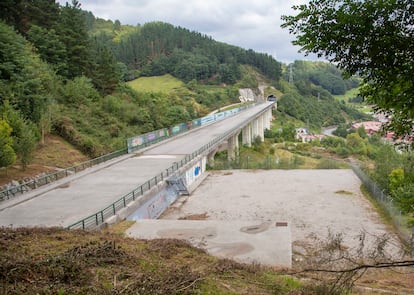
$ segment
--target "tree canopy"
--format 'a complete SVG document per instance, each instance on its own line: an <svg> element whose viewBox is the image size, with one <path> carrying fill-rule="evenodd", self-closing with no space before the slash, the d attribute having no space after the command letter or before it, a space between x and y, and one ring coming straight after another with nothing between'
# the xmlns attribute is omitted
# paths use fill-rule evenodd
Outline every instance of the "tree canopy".
<svg viewBox="0 0 414 295"><path fill-rule="evenodd" d="M414 86L413 82L414 70L414 3L410 0L377 0L371 1L349 0L311 0L307 5L292 6L299 13L294 16L282 16L283 23L281 27L288 28L296 37L292 44L301 46L301 50L307 53L316 53L319 57L323 57L336 64L349 75L357 74L363 78L365 86L361 88L361 95L368 101L376 104L378 110L390 113L393 118L389 128L400 135L413 133L414 105Z"/></svg>

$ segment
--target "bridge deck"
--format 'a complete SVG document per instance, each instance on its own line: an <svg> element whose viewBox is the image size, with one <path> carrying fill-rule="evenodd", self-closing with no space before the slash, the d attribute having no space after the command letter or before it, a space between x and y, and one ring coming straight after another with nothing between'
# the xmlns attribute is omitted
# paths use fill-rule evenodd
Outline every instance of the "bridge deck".
<svg viewBox="0 0 414 295"><path fill-rule="evenodd" d="M269 107L267 102L242 112L234 116L204 127L194 130L161 143L135 155L128 155L96 166L79 173L60 180L50 185L34 190L23 195L0 203L0 226L11 226L15 227L26 226L67 226L101 210L118 200L124 195L168 168L175 162L179 161L187 155L192 153L222 134L247 121L256 114Z"/></svg>

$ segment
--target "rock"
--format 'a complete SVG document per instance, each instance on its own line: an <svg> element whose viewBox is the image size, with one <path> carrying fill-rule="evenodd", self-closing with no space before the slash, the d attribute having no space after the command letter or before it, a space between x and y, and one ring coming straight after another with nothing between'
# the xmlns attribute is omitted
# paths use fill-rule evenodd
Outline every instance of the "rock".
<svg viewBox="0 0 414 295"><path fill-rule="evenodd" d="M241 102L254 101L256 100L256 96L252 90L253 89L247 88L241 88L243 89L239 89L239 94L240 94L239 98Z"/></svg>

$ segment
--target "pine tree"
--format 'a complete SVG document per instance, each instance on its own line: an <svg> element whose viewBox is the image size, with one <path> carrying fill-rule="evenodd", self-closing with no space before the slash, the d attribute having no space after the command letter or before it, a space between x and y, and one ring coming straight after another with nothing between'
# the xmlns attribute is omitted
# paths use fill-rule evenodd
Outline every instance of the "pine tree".
<svg viewBox="0 0 414 295"><path fill-rule="evenodd" d="M80 76L85 75L87 76L91 68L92 60L90 49L91 45L89 39L82 11L80 8L80 4L77 0L73 0L71 5L67 4L61 10L57 31L60 41L65 45L66 49L67 59L66 57L68 70L66 78L71 79Z"/></svg>

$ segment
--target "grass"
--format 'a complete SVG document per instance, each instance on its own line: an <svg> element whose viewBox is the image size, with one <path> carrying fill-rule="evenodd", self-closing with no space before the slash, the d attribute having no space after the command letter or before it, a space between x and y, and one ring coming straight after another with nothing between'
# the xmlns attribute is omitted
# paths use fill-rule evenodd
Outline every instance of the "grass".
<svg viewBox="0 0 414 295"><path fill-rule="evenodd" d="M345 94L341 95L333 95L334 98L339 101L345 101L347 104L349 99L357 96L359 92L359 88L355 88L348 90Z"/></svg>
<svg viewBox="0 0 414 295"><path fill-rule="evenodd" d="M305 272L297 274L305 280L291 275L291 271L253 264L242 264L229 259L221 259L214 257L182 240L169 239L139 240L125 237L123 233L130 226L132 222L121 222L114 227L105 230L92 232L82 231L71 231L60 228L0 228L0 293L6 294L220 294L319 294L320 286L325 286L326 282L322 280L318 282L308 279ZM370 270L363 278L358 281L358 285L393 291L397 294L408 292L414 287L410 273L404 273L387 270ZM363 291L357 294L367 294Z"/></svg>
<svg viewBox="0 0 414 295"><path fill-rule="evenodd" d="M286 126L292 125L296 127L296 128L301 127L305 127L305 123L304 122L297 119L286 114L280 112L276 112L275 116L275 120L272 121L272 123L271 130L275 132L279 130L279 129L283 129Z"/></svg>
<svg viewBox="0 0 414 295"><path fill-rule="evenodd" d="M388 229L389 230L395 233L397 233L397 229L396 229L392 220L392 218L388 212L384 210L382 206L380 205L378 201L373 198L368 190L365 185L361 184L360 189L365 198L369 200L372 205L374 206L380 217L382 222L387 225Z"/></svg>
<svg viewBox="0 0 414 295"><path fill-rule="evenodd" d="M162 76L148 77L142 77L126 83L130 86L135 90L141 92L155 92L168 93L173 92L184 86L183 82L179 80L168 74Z"/></svg>
<svg viewBox="0 0 414 295"><path fill-rule="evenodd" d="M372 106L365 103L351 103L350 104L349 99L355 97L359 94L359 88L355 88L348 90L345 94L341 95L333 95L334 98L339 101L343 101L347 104L353 106L359 111L363 113L368 113L373 111Z"/></svg>
<svg viewBox="0 0 414 295"><path fill-rule="evenodd" d="M274 144L271 140L267 139L257 147L252 147L240 146L238 160L232 162L228 162L226 153L221 152L216 155L213 166L209 167L214 170L239 169L349 169L349 165L343 161L334 159L323 150L314 148L310 145L306 144L294 143L286 144L282 143Z"/></svg>
<svg viewBox="0 0 414 295"><path fill-rule="evenodd" d="M226 89L227 88L220 85L211 85L199 84L198 83L197 88L200 91L204 91L208 93L221 93L221 94L225 93Z"/></svg>
<svg viewBox="0 0 414 295"><path fill-rule="evenodd" d="M58 136L52 135L48 135L45 139L45 145L40 144L34 153L32 163L24 171L18 163L13 165L6 170L4 168L0 173L0 185L3 185L13 180L19 180L37 176L43 173L53 172L61 168L67 168L85 161L89 160L89 157L85 156L70 144Z"/></svg>
<svg viewBox="0 0 414 295"><path fill-rule="evenodd" d="M156 240L139 240L123 237L118 230L107 230L100 232L70 231L59 228L22 228L16 229L0 228L0 270L1 292L5 294L170 294L276 294L285 293L303 288L302 284L295 278L275 269L253 264L242 264L226 259L219 259L209 255L205 251L192 247L186 242L172 239Z"/></svg>

